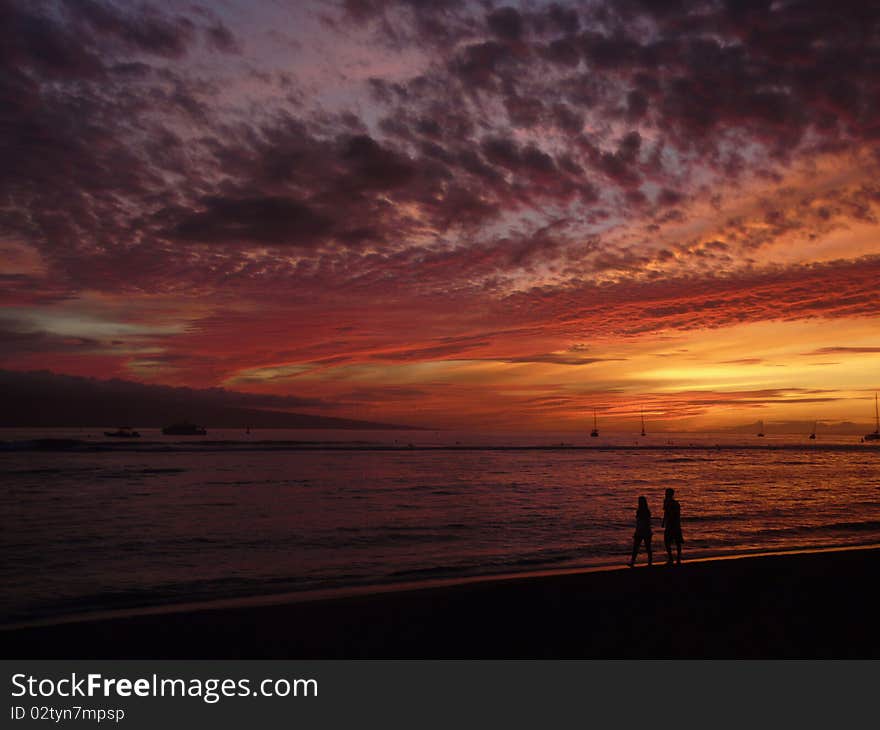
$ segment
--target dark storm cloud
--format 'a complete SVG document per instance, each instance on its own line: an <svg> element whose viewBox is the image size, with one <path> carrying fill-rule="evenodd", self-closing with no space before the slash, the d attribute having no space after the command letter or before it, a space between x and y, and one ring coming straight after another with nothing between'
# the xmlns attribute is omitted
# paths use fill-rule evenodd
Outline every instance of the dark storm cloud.
<svg viewBox="0 0 880 730"><path fill-rule="evenodd" d="M411 181L415 174L412 163L405 157L380 145L368 135L358 135L348 140L342 154L342 159L349 165L349 175L353 184L359 188L388 190L400 187Z"/></svg>
<svg viewBox="0 0 880 730"><path fill-rule="evenodd" d="M487 14L486 19L489 30L496 36L505 41L516 41L520 39L523 33L523 19L517 9L509 6L505 6L491 11Z"/></svg>
<svg viewBox="0 0 880 730"><path fill-rule="evenodd" d="M467 6L464 0L342 0L340 16L323 15L324 20L333 28L353 23L362 28L366 25L373 24L377 40L397 49L413 44L421 44L443 48L448 48L463 38L473 35L476 23L474 18L460 11Z"/></svg>
<svg viewBox="0 0 880 730"><path fill-rule="evenodd" d="M679 205L683 200L683 196L680 192L666 188L665 188L660 191L657 200L658 204L665 207L670 206Z"/></svg>
<svg viewBox="0 0 880 730"><path fill-rule="evenodd" d="M409 234L428 226L442 233L455 226L475 225L498 214L498 203L479 190L468 174L456 177L447 165L456 164L447 149L424 143L412 157L390 143L381 143L369 135L341 133L330 136L299 119L284 115L242 136L215 138L208 145L219 167L235 176L235 186L228 182L211 195L183 206L168 206L156 217L165 235L174 240L210 243L257 243L312 247L333 243L348 247L370 242L380 243ZM407 203L421 211L421 218L414 218L400 208ZM403 122L393 128L398 135L408 135Z"/></svg>
<svg viewBox="0 0 880 730"><path fill-rule="evenodd" d="M215 50L225 53L237 53L241 51L240 45L234 35L227 26L220 21L217 22L207 27L204 31L208 44Z"/></svg>
<svg viewBox="0 0 880 730"><path fill-rule="evenodd" d="M880 196L873 187L778 210L768 201L760 229L731 219L717 244L664 243L655 251L607 247L589 227L644 211L656 227L685 220L697 177L711 184L783 161L798 153L870 142L878 137L879 7L865 3L789 2L757 8L734 3L606 2L533 6L351 0L332 22L346 31L367 29L395 48L415 48L427 58L412 74L363 82L373 106L360 114L322 110L310 100L222 114L223 83L185 65L196 52L237 51L241 42L206 9L171 11L92 0L46 3L0 0L0 121L3 125L0 212L1 232L32 244L45 258L55 291L134 289L160 291L268 281L287 291L292 281L317 291L350 287L376 295L394 282L410 291L508 293L513 274L549 266L555 278L534 296L566 298L584 275L617 271L637 279L656 263L701 259L713 267L738 251L755 250L783 235L821 233L847 219L872 222ZM680 290L701 286L682 276L646 314L672 325L693 321ZM303 260L256 262L247 248L294 247ZM805 301L802 312L859 312L864 292L852 304ZM571 214L583 229L549 236L541 231L548 221ZM701 306L718 322L723 300L706 294ZM746 299L743 317L771 316ZM791 274L815 282L809 270Z"/></svg>
<svg viewBox="0 0 880 730"><path fill-rule="evenodd" d="M638 132L632 131L623 138L614 152L602 151L588 143L584 145L586 152L586 159L593 168L624 189L634 189L640 185L642 178L636 163L641 143L641 138Z"/></svg>
<svg viewBox="0 0 880 730"><path fill-rule="evenodd" d="M150 231L139 217L144 209L172 199L166 175L184 175L197 187L202 172L192 170L191 153L173 128L180 122L206 124L209 106L205 99L215 91L209 82L190 79L172 66L201 43L197 30L215 31L214 43L230 48L235 36L209 12L167 13L145 4L131 8L94 0L30 3L4 0L0 5L0 123L4 128L0 148L4 164L0 170L0 233L27 241L41 251L54 276L52 286L77 287L85 276L100 288L124 282L132 272L108 267L115 260L125 262L124 248L137 244L150 245Z"/></svg>
<svg viewBox="0 0 880 730"><path fill-rule="evenodd" d="M490 91L499 89L499 80L513 77L524 60L522 51L513 48L508 44L492 40L471 44L456 53L448 62L449 72L462 83L464 91L469 92L479 89Z"/></svg>
<svg viewBox="0 0 880 730"><path fill-rule="evenodd" d="M437 104L426 114L412 115L402 108L379 123L386 140L380 141L371 135L340 133L339 125L328 130L296 117L281 115L254 129L213 138L206 143L219 168L235 179L235 195L230 195L231 179L207 201L198 201L186 211L166 209L161 216L180 218L165 229L173 239L223 242L244 241L252 230L254 242L312 246L333 241L344 244L388 241L426 226L441 235L456 227L477 225L496 218L505 205L541 198L564 200L576 196L593 201L596 191L579 166L566 155L558 161L534 144L519 145L509 136L488 136L479 141L449 133L450 129L468 134L454 109ZM239 217L259 215L261 210L252 199L254 190L275 201L265 211L266 223L252 227ZM421 213L418 219L402 213L400 206L409 204ZM247 206L234 202L246 198ZM280 219L279 227L270 222Z"/></svg>
<svg viewBox="0 0 880 730"><path fill-rule="evenodd" d="M219 243L283 243L287 242L307 246L321 241L332 229L331 221L301 202L288 198L274 197L233 198L212 197L204 200L202 209L184 218L173 229L172 236L180 240Z"/></svg>
<svg viewBox="0 0 880 730"><path fill-rule="evenodd" d="M118 43L125 49L174 58L186 53L193 39L195 25L191 19L183 15L171 16L163 14L147 5L143 5L133 13L122 12L110 4L91 0L66 0L63 4L69 12L75 27L86 27L103 40Z"/></svg>
<svg viewBox="0 0 880 730"><path fill-rule="evenodd" d="M808 131L817 132L824 146L843 139L872 139L877 133L878 19L880 12L875 5L851 1L838 5L807 1L781 4L616 2L567 7L553 5L543 13L530 14L508 6L492 8L481 20L485 32L441 60L464 93L502 94L516 124L534 123L535 115L524 114L518 99L526 99L535 108L559 102L559 91L568 85L574 93L569 99L608 116L623 115L631 121L666 131L671 141L683 149L698 149L706 162L722 164L734 151L721 148L739 135L764 146L776 157L784 157L806 140ZM587 69L583 80L565 77L566 69ZM586 94L582 88L587 77L595 83ZM547 69L541 59L557 69Z"/></svg>
<svg viewBox="0 0 880 730"><path fill-rule="evenodd" d="M35 243L54 270L62 271L70 286L117 287L155 273L184 274L189 266L182 260L168 266L171 250L160 241L249 245L292 245L311 249L325 242L353 246L406 234L420 223L397 212L396 202L423 204L427 218L435 225L473 224L497 213L497 207L464 181L447 185L451 175L440 161L426 154L418 160L365 134L350 134L361 122L349 114L313 126L285 115L251 126L228 127L213 115L210 100L218 91L209 84L145 62L115 62L120 48L176 58L195 42L196 22L162 16L158 11L143 9L141 15L125 15L109 4L89 2L78 17L69 21L16 2L2 5L10 42L3 45L3 60L10 72L0 77L4 130L4 171L0 173L0 229ZM234 38L218 20L204 27L212 46L232 51ZM178 131L181 120L200 127L201 138L184 142ZM438 133L425 116L418 127L426 135ZM135 263L149 251L152 264L135 267ZM207 182L221 171L225 178L222 185ZM52 83L58 78L76 85L69 88ZM185 184L168 187L169 176Z"/></svg>

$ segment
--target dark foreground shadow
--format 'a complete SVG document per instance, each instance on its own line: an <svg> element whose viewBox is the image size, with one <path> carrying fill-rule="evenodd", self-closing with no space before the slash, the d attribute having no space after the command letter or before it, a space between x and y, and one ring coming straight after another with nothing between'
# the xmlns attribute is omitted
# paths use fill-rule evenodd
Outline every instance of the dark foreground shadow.
<svg viewBox="0 0 880 730"><path fill-rule="evenodd" d="M863 595L863 587L879 573L880 549L845 552L765 557L575 575L527 578L279 606L236 608L65 625L0 633L7 658L459 658L880 658L880 633L875 604Z"/></svg>

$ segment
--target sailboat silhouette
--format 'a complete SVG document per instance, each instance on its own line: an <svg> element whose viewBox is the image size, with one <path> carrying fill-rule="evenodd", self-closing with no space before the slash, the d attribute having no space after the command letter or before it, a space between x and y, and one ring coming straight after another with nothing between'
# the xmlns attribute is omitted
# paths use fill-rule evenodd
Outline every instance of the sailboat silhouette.
<svg viewBox="0 0 880 730"><path fill-rule="evenodd" d="M598 437L599 433L597 425L597 416L595 408L594 410L594 421L593 428L590 434L591 437Z"/></svg>
<svg viewBox="0 0 880 730"><path fill-rule="evenodd" d="M644 412L642 408L641 413L641 436L646 436L645 423Z"/></svg>
<svg viewBox="0 0 880 730"><path fill-rule="evenodd" d="M815 440L816 438L817 422L814 422L814 425L810 434L809 435L809 439L811 440Z"/></svg>
<svg viewBox="0 0 880 730"><path fill-rule="evenodd" d="M759 437L763 437L765 436L764 431L764 424L763 420L760 420L759 423L757 436Z"/></svg>
<svg viewBox="0 0 880 730"><path fill-rule="evenodd" d="M864 436L864 441L871 441L880 440L880 410L878 410L878 404L877 393L875 393L875 431Z"/></svg>

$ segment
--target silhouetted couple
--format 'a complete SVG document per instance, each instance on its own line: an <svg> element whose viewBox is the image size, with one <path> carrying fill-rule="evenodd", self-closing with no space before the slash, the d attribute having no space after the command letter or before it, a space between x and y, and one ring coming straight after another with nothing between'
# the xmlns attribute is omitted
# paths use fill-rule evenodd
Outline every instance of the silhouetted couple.
<svg viewBox="0 0 880 730"><path fill-rule="evenodd" d="M667 565L673 565L672 545L676 546L676 563L681 565L681 552L683 540L681 528L680 504L674 497L674 489L668 487L665 492L664 509L661 525L664 529L664 545L667 552ZM639 496L636 514L636 526L633 538L632 556L628 566L634 567L641 543L645 543L649 566L653 564L651 513L645 496Z"/></svg>

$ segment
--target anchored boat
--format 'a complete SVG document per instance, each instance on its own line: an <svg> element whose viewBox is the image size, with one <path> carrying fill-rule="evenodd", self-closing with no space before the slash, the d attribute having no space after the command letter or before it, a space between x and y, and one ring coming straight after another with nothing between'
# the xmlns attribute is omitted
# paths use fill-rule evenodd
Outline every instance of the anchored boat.
<svg viewBox="0 0 880 730"><path fill-rule="evenodd" d="M880 440L880 410L878 410L878 397L876 392L875 394L875 431L864 436L864 441L873 441Z"/></svg>

